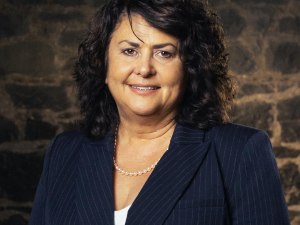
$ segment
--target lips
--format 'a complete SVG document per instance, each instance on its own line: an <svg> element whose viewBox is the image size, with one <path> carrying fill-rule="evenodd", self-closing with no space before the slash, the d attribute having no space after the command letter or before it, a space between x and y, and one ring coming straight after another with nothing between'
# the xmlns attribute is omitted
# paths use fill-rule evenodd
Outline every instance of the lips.
<svg viewBox="0 0 300 225"><path fill-rule="evenodd" d="M136 89L143 91L156 90L160 88L161 87L156 86L148 85L150 86L140 85L129 85L131 88Z"/></svg>

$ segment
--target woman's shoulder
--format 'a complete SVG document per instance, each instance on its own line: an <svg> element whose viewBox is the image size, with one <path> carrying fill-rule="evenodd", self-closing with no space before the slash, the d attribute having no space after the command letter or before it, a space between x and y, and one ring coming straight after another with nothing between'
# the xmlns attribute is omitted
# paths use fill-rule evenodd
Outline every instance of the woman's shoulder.
<svg viewBox="0 0 300 225"><path fill-rule="evenodd" d="M267 132L256 128L238 124L232 123L225 123L227 124L222 124L214 127L208 131L208 136L213 140L224 139L228 139L226 138L233 140L246 141L253 137L258 136L263 136L269 139Z"/></svg>
<svg viewBox="0 0 300 225"><path fill-rule="evenodd" d="M70 131L66 131L59 134L54 137L50 143L48 147L47 154L53 158L55 154L56 155L69 154L73 153L76 148L80 147L82 143L89 141L90 140L86 137L85 133L79 130L72 130Z"/></svg>
<svg viewBox="0 0 300 225"><path fill-rule="evenodd" d="M56 142L55 143L55 144L60 143L68 144L76 142L81 142L90 140L86 137L86 136L84 132L79 130L69 130L71 131L66 131L59 134L54 137L52 141Z"/></svg>
<svg viewBox="0 0 300 225"><path fill-rule="evenodd" d="M261 145L269 145L270 141L269 137L266 131L255 128L237 124L233 123L221 124L223 125L216 126L209 130L206 135L208 140L209 139L212 141L218 149L222 149L222 150L226 149L230 151L233 148L238 149L242 149L250 144Z"/></svg>

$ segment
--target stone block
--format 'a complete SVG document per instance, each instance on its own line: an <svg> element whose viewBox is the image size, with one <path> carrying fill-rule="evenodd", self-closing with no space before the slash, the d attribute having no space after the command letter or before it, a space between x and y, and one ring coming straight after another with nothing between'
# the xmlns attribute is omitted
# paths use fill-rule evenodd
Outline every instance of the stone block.
<svg viewBox="0 0 300 225"><path fill-rule="evenodd" d="M48 139L52 139L55 135L58 127L46 122L39 120L37 120L27 119L25 133L25 140L35 140Z"/></svg>
<svg viewBox="0 0 300 225"><path fill-rule="evenodd" d="M262 32L263 33L267 32L272 23L272 21L273 21L271 17L262 17L260 18L259 18L253 23L254 29L258 31L258 32Z"/></svg>
<svg viewBox="0 0 300 225"><path fill-rule="evenodd" d="M284 42L277 45L272 44L271 43L269 48L266 52L266 61L269 68L269 69L279 71L285 74L297 73L300 72L300 46L298 43L292 42Z"/></svg>
<svg viewBox="0 0 300 225"><path fill-rule="evenodd" d="M74 130L78 130L79 129L79 125L75 122L71 122L69 123L63 123L63 130L65 131Z"/></svg>
<svg viewBox="0 0 300 225"><path fill-rule="evenodd" d="M290 0L250 0L246 1L242 0L230 0L233 2L240 4L263 4L261 3L270 4L283 4L288 2Z"/></svg>
<svg viewBox="0 0 300 225"><path fill-rule="evenodd" d="M0 151L0 188L4 193L4 197L10 200L18 202L22 202L33 201L36 190L43 166L43 162L44 156L35 153L27 154L22 154L4 151Z"/></svg>
<svg viewBox="0 0 300 225"><path fill-rule="evenodd" d="M0 143L13 141L14 140L18 139L19 131L18 127L16 126L14 122L5 118L0 115Z"/></svg>
<svg viewBox="0 0 300 225"><path fill-rule="evenodd" d="M49 22L57 23L58 22L67 22L72 20L83 21L84 21L85 18L83 14L79 12L63 13L50 13L44 12L39 15L39 17L42 21Z"/></svg>
<svg viewBox="0 0 300 225"><path fill-rule="evenodd" d="M0 23L0 38L8 37L26 34L27 33L29 32L29 25L27 19L23 16L19 14L11 14L5 15L1 13L0 14L0 21L6 21Z"/></svg>
<svg viewBox="0 0 300 225"><path fill-rule="evenodd" d="M55 71L54 60L54 53L51 47L47 44L40 42L32 42L25 41L5 46L0 49L0 71L3 71L4 74L16 73L25 74L36 76L44 76L52 73Z"/></svg>
<svg viewBox="0 0 300 225"><path fill-rule="evenodd" d="M75 6L82 5L84 4L84 0L53 0L54 5L55 4L58 4L64 6Z"/></svg>
<svg viewBox="0 0 300 225"><path fill-rule="evenodd" d="M90 0L92 1L92 5L95 7L99 7L107 3L109 0ZM219 0L214 0L217 1L221 1Z"/></svg>
<svg viewBox="0 0 300 225"><path fill-rule="evenodd" d="M7 84L5 87L13 102L16 107L20 107L30 109L36 108L39 109L51 109L54 111L62 111L68 109L71 105L68 98L65 90L63 87L43 86L26 86L11 84Z"/></svg>
<svg viewBox="0 0 300 225"><path fill-rule="evenodd" d="M274 87L270 85L264 84L244 84L239 88L239 92L238 93L239 97L245 96L246 95L250 95L264 93L270 93L274 92Z"/></svg>
<svg viewBox="0 0 300 225"><path fill-rule="evenodd" d="M278 119L279 121L290 120L300 120L300 96L296 96L296 97L282 101L277 104L278 111L279 111L278 115Z"/></svg>
<svg viewBox="0 0 300 225"><path fill-rule="evenodd" d="M295 150L284 147L274 147L273 150L274 148L274 153L277 159L278 158L295 158L299 156L300 154L300 150Z"/></svg>
<svg viewBox="0 0 300 225"><path fill-rule="evenodd" d="M60 41L59 39L59 43L61 46L74 47L78 47L80 42L83 38L85 33L85 31L81 30L64 30L61 34Z"/></svg>
<svg viewBox="0 0 300 225"><path fill-rule="evenodd" d="M265 130L271 138L273 133L271 127L273 120L272 105L268 103L262 102L250 102L248 103L241 104L237 105L234 105L231 114L233 118L233 122L236 123L260 129Z"/></svg>
<svg viewBox="0 0 300 225"><path fill-rule="evenodd" d="M279 25L280 32L287 33L296 34L300 34L300 17L294 17L296 18L290 17L285 17L280 20Z"/></svg>
<svg viewBox="0 0 300 225"><path fill-rule="evenodd" d="M281 137L282 141L287 142L296 142L300 140L300 124L299 120L297 121L282 121L280 122L282 130L281 135Z"/></svg>
<svg viewBox="0 0 300 225"><path fill-rule="evenodd" d="M227 34L231 37L238 37L242 32L247 25L246 20L241 16L237 10L229 8L226 8L219 11L219 12L221 19L223 22L223 26Z"/></svg>
<svg viewBox="0 0 300 225"><path fill-rule="evenodd" d="M230 45L229 48L229 65L231 70L239 74L243 74L250 75L254 71L256 63L255 62L250 52L242 45L236 42L236 43Z"/></svg>
<svg viewBox="0 0 300 225"><path fill-rule="evenodd" d="M300 216L300 211L297 211L289 210L289 216L291 223L292 221L295 217Z"/></svg>
<svg viewBox="0 0 300 225"><path fill-rule="evenodd" d="M0 224L3 225L27 225L28 223L28 221L23 218L20 214L16 214L12 216L8 219L4 221L0 221Z"/></svg>
<svg viewBox="0 0 300 225"><path fill-rule="evenodd" d="M8 0L9 3L15 5L19 6L20 5L35 5L46 4L47 2L47 0Z"/></svg>
<svg viewBox="0 0 300 225"><path fill-rule="evenodd" d="M292 162L290 162L286 164L281 168L279 168L279 171L283 189L285 195L289 197L289 201L286 203L289 205L296 204L300 204L300 174L298 165Z"/></svg>

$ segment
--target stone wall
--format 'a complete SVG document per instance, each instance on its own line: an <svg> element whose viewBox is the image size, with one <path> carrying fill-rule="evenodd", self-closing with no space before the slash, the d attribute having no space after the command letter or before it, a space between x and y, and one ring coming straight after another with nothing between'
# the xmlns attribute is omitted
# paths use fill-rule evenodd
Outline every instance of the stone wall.
<svg viewBox="0 0 300 225"><path fill-rule="evenodd" d="M104 1L98 0L1 0L0 7L0 171L0 225L27 224L29 217L36 188L42 170L43 158L50 139L56 134L74 128L78 113L71 76L79 41L86 30L86 26L91 16ZM300 79L300 0L210 0L213 7L220 13L228 38L228 46L230 54L230 72L236 80L238 89L237 96L232 112L234 122L266 130L271 138L277 160L291 219L293 225L300 224Z"/></svg>

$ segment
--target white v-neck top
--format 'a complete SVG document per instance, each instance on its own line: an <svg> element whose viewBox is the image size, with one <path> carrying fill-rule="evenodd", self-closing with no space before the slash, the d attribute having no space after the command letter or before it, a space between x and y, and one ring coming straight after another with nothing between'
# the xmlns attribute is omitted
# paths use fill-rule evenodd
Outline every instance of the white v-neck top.
<svg viewBox="0 0 300 225"><path fill-rule="evenodd" d="M128 205L128 206L120 210L116 211L114 211L114 224L117 225L125 225L126 220L128 212L129 209L131 205Z"/></svg>

